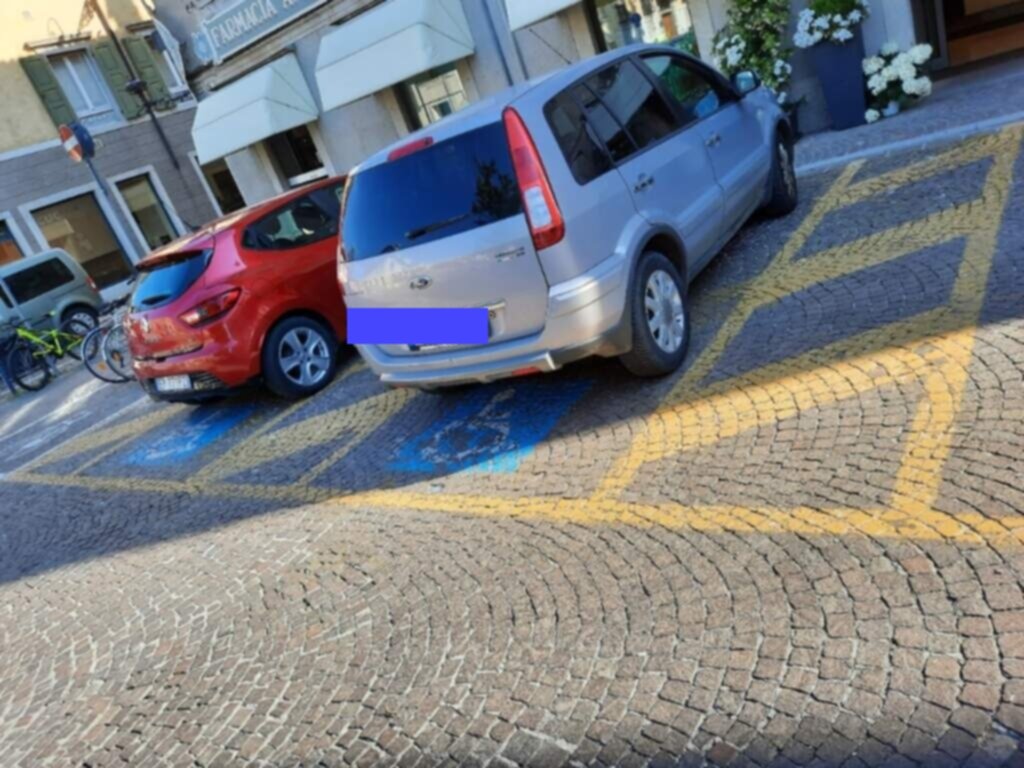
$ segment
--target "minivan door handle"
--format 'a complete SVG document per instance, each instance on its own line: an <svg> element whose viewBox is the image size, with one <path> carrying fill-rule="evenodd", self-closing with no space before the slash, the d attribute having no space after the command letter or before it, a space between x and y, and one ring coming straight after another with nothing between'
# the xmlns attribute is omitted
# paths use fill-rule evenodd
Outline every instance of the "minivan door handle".
<svg viewBox="0 0 1024 768"><path fill-rule="evenodd" d="M706 140L706 146L711 147L715 147L721 143L721 136L716 133L712 133Z"/></svg>
<svg viewBox="0 0 1024 768"><path fill-rule="evenodd" d="M414 290L421 290L431 286L432 280L428 277L424 276L420 276L410 282L410 288Z"/></svg>
<svg viewBox="0 0 1024 768"><path fill-rule="evenodd" d="M640 192L652 186L655 182L655 178L646 174L641 174L638 178L634 188L635 192Z"/></svg>

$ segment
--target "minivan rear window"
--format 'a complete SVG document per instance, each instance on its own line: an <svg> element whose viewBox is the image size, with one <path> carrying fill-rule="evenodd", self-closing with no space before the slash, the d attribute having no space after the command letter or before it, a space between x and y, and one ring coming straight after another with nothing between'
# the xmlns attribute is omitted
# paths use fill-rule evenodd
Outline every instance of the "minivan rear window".
<svg viewBox="0 0 1024 768"><path fill-rule="evenodd" d="M212 251L204 251L184 256L169 263L158 265L151 269L141 267L137 285L133 293L131 304L134 311L147 311L166 305L180 298L196 281L204 272L209 262Z"/></svg>
<svg viewBox="0 0 1024 768"><path fill-rule="evenodd" d="M13 298L20 304L26 303L73 281L74 277L69 267L58 259L50 259L17 272L7 274L4 280Z"/></svg>
<svg viewBox="0 0 1024 768"><path fill-rule="evenodd" d="M405 249L472 230L522 213L522 204L503 124L498 122L468 132L392 161L365 170L350 179L344 203L341 236L346 260L355 261Z"/></svg>

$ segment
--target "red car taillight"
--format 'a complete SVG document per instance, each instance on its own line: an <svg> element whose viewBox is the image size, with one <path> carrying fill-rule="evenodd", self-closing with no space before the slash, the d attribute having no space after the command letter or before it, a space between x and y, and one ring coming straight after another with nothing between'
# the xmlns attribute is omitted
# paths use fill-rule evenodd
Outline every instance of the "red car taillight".
<svg viewBox="0 0 1024 768"><path fill-rule="evenodd" d="M555 245L563 239L565 234L565 224L539 154L529 133L519 114L511 107L504 111L503 118L513 163L535 248L539 250Z"/></svg>
<svg viewBox="0 0 1024 768"><path fill-rule="evenodd" d="M100 290L97 284L93 278L87 276L87 283L92 290L98 292Z"/></svg>
<svg viewBox="0 0 1024 768"><path fill-rule="evenodd" d="M241 295L241 289L236 288L207 300L181 315L181 319L190 326L196 326L222 315L226 313L236 305Z"/></svg>

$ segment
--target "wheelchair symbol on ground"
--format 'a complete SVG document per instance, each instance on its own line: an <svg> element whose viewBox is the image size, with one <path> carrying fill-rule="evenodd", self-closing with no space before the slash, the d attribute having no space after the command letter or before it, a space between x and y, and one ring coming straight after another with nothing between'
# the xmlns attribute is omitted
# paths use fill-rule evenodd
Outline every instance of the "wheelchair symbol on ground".
<svg viewBox="0 0 1024 768"><path fill-rule="evenodd" d="M394 471L426 473L468 471L494 473L514 473L533 452L538 443L543 442L563 416L589 389L591 381L554 382L537 380L529 385L515 386L502 385L482 388L470 393L448 412L400 448L388 467Z"/></svg>
<svg viewBox="0 0 1024 768"><path fill-rule="evenodd" d="M189 459L222 437L233 428L247 419L254 411L255 405L244 405L227 407L223 406L198 409L189 414L185 420L166 431L153 441L142 444L124 457L124 463L139 466L166 466Z"/></svg>

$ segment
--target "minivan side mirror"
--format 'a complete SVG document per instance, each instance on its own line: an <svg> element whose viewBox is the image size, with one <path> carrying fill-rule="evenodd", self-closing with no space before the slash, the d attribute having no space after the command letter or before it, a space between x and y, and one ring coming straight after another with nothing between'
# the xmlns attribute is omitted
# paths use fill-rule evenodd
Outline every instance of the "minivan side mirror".
<svg viewBox="0 0 1024 768"><path fill-rule="evenodd" d="M758 76L752 71L742 71L733 75L732 82L735 88L741 97L744 97L757 89L761 86L761 82Z"/></svg>

